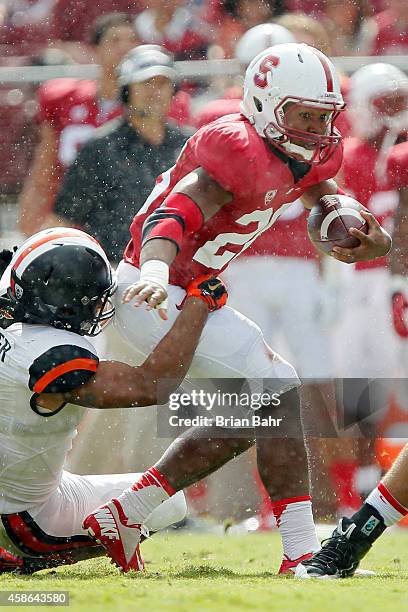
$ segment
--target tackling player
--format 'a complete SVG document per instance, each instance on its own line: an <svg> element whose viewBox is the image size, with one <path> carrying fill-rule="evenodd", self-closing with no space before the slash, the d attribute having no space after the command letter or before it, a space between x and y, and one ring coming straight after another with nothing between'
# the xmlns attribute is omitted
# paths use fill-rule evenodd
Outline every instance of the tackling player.
<svg viewBox="0 0 408 612"><path fill-rule="evenodd" d="M222 271L263 232L269 229L292 202L301 196L306 207L310 209L321 195L337 193L337 185L331 178L338 172L342 159L341 137L332 124L344 106L337 75L331 62L320 51L303 44L289 43L269 48L253 59L246 72L242 113L222 118L197 131L187 142L175 165L159 177L152 193L132 223L130 241L118 270L119 284L125 291L123 304L118 306L117 323L130 345L147 354L177 316L177 305L182 301L185 287L196 274ZM262 480L270 496L282 539L284 558L279 573L294 571L297 564L319 548L312 516L306 451L303 440L297 387L300 383L293 367L267 345L258 326L233 309L228 308L209 318L189 373L198 377L264 379L266 390L279 396L280 407L260 407L261 418L285 416L292 426L291 433L272 440L263 427L255 428L257 463ZM215 439L214 430L193 428L172 444L152 470L160 472L161 486L152 486L151 469L121 496L91 514L83 525L103 543L112 559L125 570L133 566L124 550L135 550L139 542L144 515L177 491L207 475L254 444L253 433L239 439L235 430L226 430ZM334 248L333 256L348 263L382 256L390 250L391 239L370 213L362 213L369 225L368 236L353 230L362 243L354 249ZM103 535L99 519L101 511L115 520L118 536L110 541ZM143 302L147 302L147 309L133 310Z"/></svg>
<svg viewBox="0 0 408 612"><path fill-rule="evenodd" d="M99 555L105 551L81 529L84 518L96 506L130 486L138 476L134 474L80 476L64 471L64 464L78 425L84 415L84 406L102 409L153 405L157 403L157 381L168 382L168 391L175 390L187 371L209 311L220 307L226 302L226 290L218 279L203 279L186 290L199 297L188 298L175 325L139 368L121 362L99 361L95 348L85 336L95 336L115 313L111 300L117 285L106 255L96 240L78 229L56 228L38 233L26 241L15 253L1 279L0 324L0 545L9 552L0 556L0 571L20 568L27 572ZM147 530L155 531L182 519L186 511L184 497L180 494L149 515L144 523ZM116 529L108 517L103 524L105 536L113 538ZM140 550L133 549L133 563L141 568Z"/></svg>

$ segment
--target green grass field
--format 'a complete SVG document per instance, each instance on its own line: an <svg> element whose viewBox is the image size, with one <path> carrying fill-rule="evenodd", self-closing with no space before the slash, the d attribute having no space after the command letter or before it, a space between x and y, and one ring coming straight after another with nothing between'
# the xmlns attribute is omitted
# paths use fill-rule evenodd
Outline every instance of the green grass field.
<svg viewBox="0 0 408 612"><path fill-rule="evenodd" d="M356 578L338 581L301 581L290 578L278 578L276 573L281 557L279 537L275 534L256 534L244 536L229 536L174 534L156 535L142 547L147 569L143 574L130 573L122 576L105 558L83 562L73 566L40 572L30 577L0 576L0 590L67 590L70 594L70 610L123 610L191 612L253 610L291 612L295 611L342 612L367 611L402 612L408 609L408 531L401 530L392 533L383 538L365 560L363 567L376 570L378 576L370 578Z"/></svg>

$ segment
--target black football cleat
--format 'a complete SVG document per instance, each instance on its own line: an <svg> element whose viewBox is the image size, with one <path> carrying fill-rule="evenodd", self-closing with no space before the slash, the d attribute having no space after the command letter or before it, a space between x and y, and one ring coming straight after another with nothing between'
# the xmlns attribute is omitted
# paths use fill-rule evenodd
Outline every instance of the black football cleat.
<svg viewBox="0 0 408 612"><path fill-rule="evenodd" d="M360 562L372 546L371 542L366 538L360 537L354 532L357 526L353 521L347 518L340 519L338 527L334 530L330 538L322 542L322 548L309 559L304 561L297 566L295 574L297 578L307 578L334 579L350 577L354 575L358 567ZM363 572L366 574L373 574L373 572Z"/></svg>

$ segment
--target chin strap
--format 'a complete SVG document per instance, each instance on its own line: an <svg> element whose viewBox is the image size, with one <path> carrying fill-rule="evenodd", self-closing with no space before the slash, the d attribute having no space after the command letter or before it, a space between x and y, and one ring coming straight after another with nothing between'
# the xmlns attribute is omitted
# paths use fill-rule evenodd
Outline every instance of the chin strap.
<svg viewBox="0 0 408 612"><path fill-rule="evenodd" d="M309 150L299 145L289 142L280 145L283 146L288 152L299 155L304 158L305 161L311 161L315 154L315 149Z"/></svg>
<svg viewBox="0 0 408 612"><path fill-rule="evenodd" d="M0 296L0 328L6 329L16 323L44 324L44 317L40 315L47 314L47 313L38 297L34 299L32 312L27 312L26 306L14 298L11 292L11 288L9 287L6 292Z"/></svg>

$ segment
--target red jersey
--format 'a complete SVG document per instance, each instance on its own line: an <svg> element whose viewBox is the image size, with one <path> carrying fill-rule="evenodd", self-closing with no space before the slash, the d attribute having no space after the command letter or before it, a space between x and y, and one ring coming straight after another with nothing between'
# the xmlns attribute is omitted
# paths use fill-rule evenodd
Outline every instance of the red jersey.
<svg viewBox="0 0 408 612"><path fill-rule="evenodd" d="M118 102L110 105L105 108L100 103L98 99L96 81L67 78L46 81L38 90L39 111L38 118L39 122L46 121L56 130L58 141L58 163L64 168L70 165L75 158L80 145L90 138L95 128L122 114L122 107Z"/></svg>
<svg viewBox="0 0 408 612"><path fill-rule="evenodd" d="M407 28L400 24L398 17L391 9L387 9L374 16L370 22L373 31L371 45L369 52L372 55L389 55L406 54L408 51L408 33Z"/></svg>
<svg viewBox="0 0 408 612"><path fill-rule="evenodd" d="M372 212L387 231L392 231L393 216L399 199L397 189L402 186L408 175L408 143L402 143L391 147L388 153L384 172L377 176L378 171L379 151L371 144L364 140L356 138L345 139L343 167L345 190L352 192L358 201ZM369 261L356 262L356 270L379 267L387 265L387 258L384 257ZM408 182L404 183L408 186Z"/></svg>
<svg viewBox="0 0 408 612"><path fill-rule="evenodd" d="M306 226L308 213L300 202L294 202L292 206L281 215L274 225L273 242L268 234L260 236L253 245L246 251L245 256L268 255L288 257L298 257L311 259L317 256L316 251L308 238ZM227 114L240 113L241 98L224 98L208 102L195 116L194 122L197 127L201 127Z"/></svg>
<svg viewBox="0 0 408 612"><path fill-rule="evenodd" d="M140 39L144 43L150 43L163 45L167 49L175 55L176 59L181 60L204 59L209 42L211 32L209 26L202 20L200 7L195 7L188 3L178 2L170 20L163 29L158 29L156 24L159 18L159 14L160 4L157 9L147 8L136 16L134 23L136 31Z"/></svg>
<svg viewBox="0 0 408 612"><path fill-rule="evenodd" d="M226 204L194 234L185 235L183 244L170 269L170 283L184 287L192 278L208 272L219 274L236 257L246 250L262 233L271 228L282 213L310 187L337 174L342 160L342 146L338 148L326 163L312 166L290 160L258 135L254 127L241 115L229 115L201 128L187 141L174 166L159 177L151 194L134 219L130 228L131 240L125 251L125 261L135 266L139 266L142 227L145 220L164 200L178 182L191 171L201 167L222 187L232 194L232 200ZM273 232L269 232L271 243L273 242Z"/></svg>
<svg viewBox="0 0 408 612"><path fill-rule="evenodd" d="M282 215L276 222L274 229L273 241L266 235L262 235L245 254L245 256L267 256L296 257L304 259L317 259L317 253L309 239L307 232L307 222L308 212L299 200L286 211ZM226 98L209 101L194 117L194 125L199 128L225 115L240 112L241 98ZM347 120L342 112L337 121L337 127L342 134L348 133ZM344 96L343 81L341 90ZM341 119L341 127L339 124Z"/></svg>

